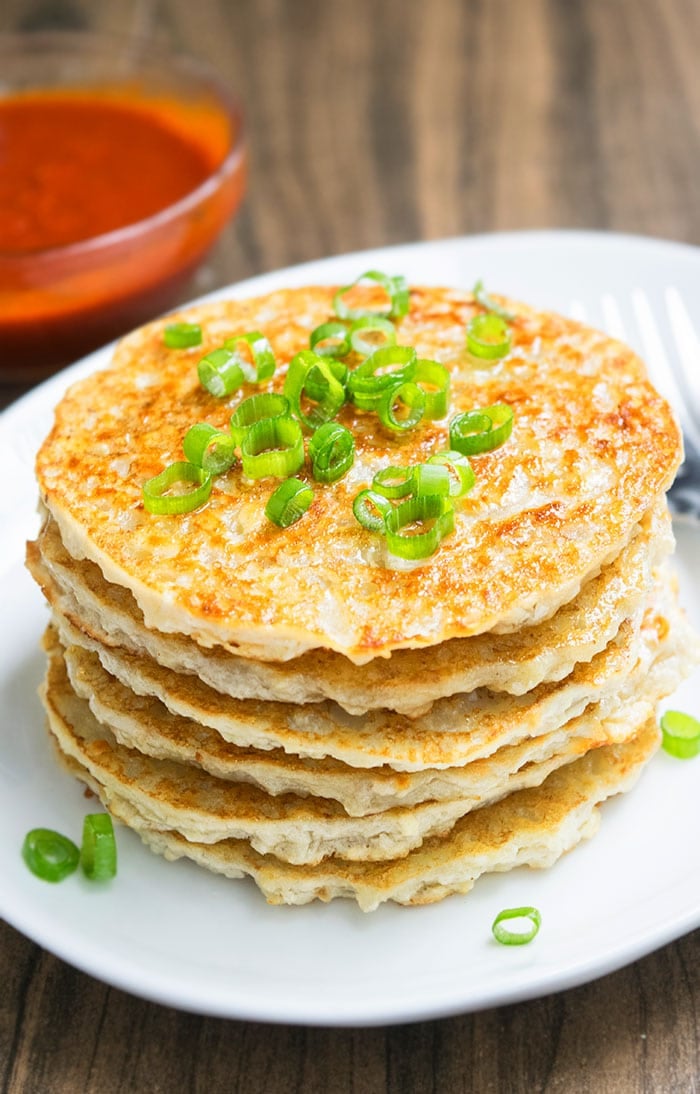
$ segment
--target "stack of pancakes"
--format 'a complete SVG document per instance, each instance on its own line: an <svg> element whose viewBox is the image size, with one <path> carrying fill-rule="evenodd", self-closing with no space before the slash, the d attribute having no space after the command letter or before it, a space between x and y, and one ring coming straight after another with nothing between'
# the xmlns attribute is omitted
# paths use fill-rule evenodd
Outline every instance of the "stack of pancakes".
<svg viewBox="0 0 700 1094"><path fill-rule="evenodd" d="M648 382L641 362L624 346L573 322L510 302L512 350L487 369L465 353L465 324L481 309L469 292L413 288L409 313L398 325L398 342L447 365L452 376L449 417L426 423L401 440L383 432L374 416L347 404L338 417L356 436L356 463L341 481L314 485L314 501L305 516L285 530L270 524L263 511L275 480L245 478L239 466L216 479L209 503L190 514L162 517L143 510L142 484L181 456L182 436L198 420L223 428L248 390L217 400L198 384L196 361L234 335L260 329L270 341L279 364L268 389L281 390L288 362L332 314L332 288L308 288L190 308L176 318L201 325L204 343L195 349L167 349L159 321L123 339L109 369L71 388L36 462L44 520L27 560L51 607L44 703L61 759L149 846L169 858L184 857L232 877L251 876L272 903L297 903L350 895L367 911L385 900L420 904L468 890L481 874L522 865L546 866L597 828L599 802L630 787L659 744L655 709L697 660L697 643L678 607L667 559L674 545L664 496L682 455L673 413ZM505 402L515 410L513 434L503 447L473 458L476 486L456 504L455 528L432 557L415 564L391 560L381 536L362 528L352 514L352 499L383 466L415 464L449 447L448 419L458 412Z"/></svg>

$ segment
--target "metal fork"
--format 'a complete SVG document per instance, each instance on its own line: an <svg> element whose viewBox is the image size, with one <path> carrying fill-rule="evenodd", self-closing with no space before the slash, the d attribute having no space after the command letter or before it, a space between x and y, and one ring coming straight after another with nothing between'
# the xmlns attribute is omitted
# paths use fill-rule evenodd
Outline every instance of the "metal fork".
<svg viewBox="0 0 700 1094"><path fill-rule="evenodd" d="M700 340L680 292L675 286L667 286L654 305L650 293L640 288L633 289L628 300L619 301L611 294L605 294L592 306L577 300L572 301L569 309L572 317L603 328L608 333L632 346L645 360L652 380L657 388L669 401L678 415L684 438L685 459L669 492L669 506L675 514L700 519Z"/></svg>

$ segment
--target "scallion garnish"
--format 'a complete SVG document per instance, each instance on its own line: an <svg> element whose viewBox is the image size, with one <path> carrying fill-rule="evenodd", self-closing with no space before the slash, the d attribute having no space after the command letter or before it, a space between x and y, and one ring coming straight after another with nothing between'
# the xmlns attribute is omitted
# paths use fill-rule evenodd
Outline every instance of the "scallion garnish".
<svg viewBox="0 0 700 1094"><path fill-rule="evenodd" d="M160 473L143 484L142 493L145 508L153 514L166 515L181 514L193 511L205 503L209 498L212 488L212 479L209 473L189 462L179 461L171 464ZM172 488L182 484L190 484L194 487L184 492L166 493Z"/></svg>
<svg viewBox="0 0 700 1094"><path fill-rule="evenodd" d="M365 316L355 320L350 329L349 336L350 346L356 353L368 356L379 348L396 343L396 330L394 325L389 319L378 316Z"/></svg>
<svg viewBox="0 0 700 1094"><path fill-rule="evenodd" d="M76 870L80 860L80 853L78 848L71 840L59 833L43 828L38 828L30 831L25 837L22 848L22 856L26 864L35 875L43 880L51 882L59 882Z"/></svg>
<svg viewBox="0 0 700 1094"><path fill-rule="evenodd" d="M451 501L447 498L434 495L427 495L419 497L412 497L400 503L386 515L386 538L388 551L396 557L411 560L416 560L429 557L436 551L442 539L454 530L454 509Z"/></svg>
<svg viewBox="0 0 700 1094"><path fill-rule="evenodd" d="M443 418L447 413L449 405L450 377L448 369L441 363L433 360L421 358L417 360L413 380L417 384L422 387L425 394L425 407L423 416L427 420L434 420Z"/></svg>
<svg viewBox="0 0 700 1094"><path fill-rule="evenodd" d="M349 372L348 368L343 362L331 357L325 357L326 369L320 370L316 364L308 370L304 387L304 392L309 399L318 402L322 402L326 396L328 385L327 376L328 370L343 388L343 402L345 398L345 391Z"/></svg>
<svg viewBox="0 0 700 1094"><path fill-rule="evenodd" d="M331 321L322 324L313 330L310 336L310 349L320 356L345 357L350 351L351 344L348 329L344 323L337 321Z"/></svg>
<svg viewBox="0 0 700 1094"><path fill-rule="evenodd" d="M387 428L395 432L406 432L416 427L422 419L426 400L425 392L415 383L411 381L399 383L385 389L380 396L377 403L376 410L381 423Z"/></svg>
<svg viewBox="0 0 700 1094"><path fill-rule="evenodd" d="M201 383L210 394L222 398L233 393L245 383L260 382L272 376L275 370L275 359L269 342L266 337L257 331L240 334L226 340L223 347L213 350L198 362L198 375Z"/></svg>
<svg viewBox="0 0 700 1094"><path fill-rule="evenodd" d="M451 480L449 471L446 467L437 463L427 462L416 466L413 470L412 493L417 497L425 495L451 496Z"/></svg>
<svg viewBox="0 0 700 1094"><path fill-rule="evenodd" d="M410 299L408 287L405 279L401 276L393 277L388 276L379 271L368 271L360 276L352 283L339 289L333 297L333 306L338 318L345 320L355 320L369 316L379 316L383 318L396 319L406 315L409 309ZM388 304L383 308L350 308L344 299L345 295L367 281L380 285L386 293L388 298Z"/></svg>
<svg viewBox="0 0 700 1094"><path fill-rule="evenodd" d="M269 341L260 331L252 331L233 336L225 341L224 346L226 350L232 351L247 379L251 370L251 361L246 357L245 352L249 353L252 360L252 382L261 382L272 377L275 371L276 365L275 358Z"/></svg>
<svg viewBox="0 0 700 1094"><path fill-rule="evenodd" d="M353 514L363 528L373 531L385 532L387 516L392 512L392 506L389 500L376 492L365 488L353 500Z"/></svg>
<svg viewBox="0 0 700 1094"><path fill-rule="evenodd" d="M248 477L255 479L271 476L282 478L292 475L301 467L304 461L303 435L299 423L294 419L287 417L261 419L253 424L246 430L240 445L243 470Z"/></svg>
<svg viewBox="0 0 700 1094"><path fill-rule="evenodd" d="M345 389L333 370L331 362L310 350L305 350L295 355L290 362L284 385L284 393L289 401L292 411L308 428L314 429L333 418L345 402ZM309 401L316 402L315 406L305 409Z"/></svg>
<svg viewBox="0 0 700 1094"><path fill-rule="evenodd" d="M318 428L308 442L308 450L314 477L317 481L326 483L335 482L347 472L354 462L355 444L353 436L347 428L337 422L328 422Z"/></svg>
<svg viewBox="0 0 700 1094"><path fill-rule="evenodd" d="M390 466L381 469L374 475L372 486L374 491L387 498L396 499L405 497L412 492L414 468L401 466Z"/></svg>
<svg viewBox="0 0 700 1094"><path fill-rule="evenodd" d="M506 322L500 316L493 313L488 312L474 316L469 322L467 328L467 348L472 355L480 359L489 360L494 360L502 358L509 352L511 344L510 333Z"/></svg>
<svg viewBox="0 0 700 1094"><path fill-rule="evenodd" d="M236 355L231 351L222 347L212 351L201 359L198 364L198 375L201 384L208 392L218 398L222 398L236 390L247 380L253 379L252 370L248 369L247 373L243 372L240 362Z"/></svg>
<svg viewBox="0 0 700 1094"><path fill-rule="evenodd" d="M113 878L117 870L117 851L112 819L108 813L88 814L84 819L82 844L80 858L83 871L90 880L103 881Z"/></svg>
<svg viewBox="0 0 700 1094"><path fill-rule="evenodd" d="M313 498L313 491L311 487L300 479L291 477L287 479L276 488L268 500L265 509L266 515L271 522L281 528L286 528L301 518L311 505Z"/></svg>
<svg viewBox="0 0 700 1094"><path fill-rule="evenodd" d="M467 457L457 450L433 454L428 460L428 464L436 464L445 466L450 478L450 486L449 495L454 498L458 498L467 494L475 484L476 477Z"/></svg>
<svg viewBox="0 0 700 1094"><path fill-rule="evenodd" d="M153 513L185 513L206 502L212 490L211 476L230 469L239 445L244 473L252 479L274 476L286 479L270 496L265 513L281 528L295 522L312 502L312 486L292 477L305 461L301 424L314 431L308 446L313 475L318 482L331 483L342 477L354 462L355 442L349 430L333 420L348 396L359 409L376 411L383 425L398 433L414 428L420 421L444 418L449 406L450 372L440 361L418 357L414 347L396 345L397 332L393 321L408 313L410 301L406 279L371 270L335 292L332 302L338 318L320 324L310 333L310 349L295 354L288 366L282 394L270 392L244 399L230 418L230 434L201 421L189 429L182 444L188 461L173 464L143 485L144 506ZM409 468L385 467L373 477L373 489L361 491L353 501L353 512L363 527L386 534L388 553L409 560L428 558L455 526L453 499L466 495L476 480L467 456L493 450L509 438L513 427L513 410L503 403L457 415L449 425L451 450L434 454L425 462ZM275 372L275 358L269 340L258 330L232 336L198 362L201 383L212 394L223 398L247 383L268 379ZM510 351L509 313L492 300L478 281L473 295L486 313L472 317L466 334L469 351L482 359L495 360ZM202 330L194 324L175 323L164 329L164 339L171 348L200 344ZM352 372L340 359L352 352L366 357Z"/></svg>
<svg viewBox="0 0 700 1094"><path fill-rule="evenodd" d="M459 415L452 420L449 427L451 447L461 453L468 456L490 451L500 446L511 436L514 418L512 409L505 404L496 404Z"/></svg>
<svg viewBox="0 0 700 1094"><path fill-rule="evenodd" d="M511 321L515 318L514 314L502 307L488 295L481 280L474 285L473 294L478 304L487 311L498 316L507 322Z"/></svg>
<svg viewBox="0 0 700 1094"><path fill-rule="evenodd" d="M672 710L664 713L660 721L662 733L662 746L666 752L677 758L686 759L696 757L700 752L700 722L692 716L682 712Z"/></svg>
<svg viewBox="0 0 700 1094"><path fill-rule="evenodd" d="M524 907L503 910L497 915L492 925L492 932L496 940L503 945L520 945L528 943L534 939L541 926L541 914L536 908L528 906ZM529 925L526 929L512 930L502 924L513 920L529 920Z"/></svg>
<svg viewBox="0 0 700 1094"><path fill-rule="evenodd" d="M266 418L278 418L289 417L291 409L287 398L282 394L271 392L262 392L250 396L241 402L230 418L230 430L236 444L240 445L246 431L257 422Z"/></svg>
<svg viewBox="0 0 700 1094"><path fill-rule="evenodd" d="M390 345L376 350L348 376L348 389L354 403L362 409L375 410L381 396L386 389L412 380L415 372L417 358L415 348L404 346Z"/></svg>
<svg viewBox="0 0 700 1094"><path fill-rule="evenodd" d="M214 475L222 474L231 468L236 461L234 436L229 432L223 432L207 423L197 423L188 430L183 440L183 449L186 459L191 463L208 473Z"/></svg>
<svg viewBox="0 0 700 1094"><path fill-rule="evenodd" d="M202 340L202 332L201 327L197 324L185 322L177 322L179 323L170 324L165 327L163 335L163 341L167 347L176 349L193 347L201 344Z"/></svg>

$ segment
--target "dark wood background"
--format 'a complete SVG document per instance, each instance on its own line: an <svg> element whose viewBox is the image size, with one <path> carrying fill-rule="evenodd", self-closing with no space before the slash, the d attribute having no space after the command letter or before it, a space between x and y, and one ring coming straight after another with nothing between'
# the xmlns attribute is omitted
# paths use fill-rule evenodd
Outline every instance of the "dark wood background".
<svg viewBox="0 0 700 1094"><path fill-rule="evenodd" d="M193 293L297 261L376 245L475 232L534 227L606 228L700 243L700 2L694 0L345 0L0 0L0 30L89 27L142 36L210 60L245 102L251 158L250 190L244 207L192 289ZM449 1019L384 1029L331 1030L268 1026L193 1016L135 999L71 969L5 925L0 927L0 1088L7 1093L242 1091L246 1094L414 1092L684 1092L700 1090L700 931L592 984L535 1001ZM698 869L695 833L689 843L689 868ZM2 406L22 389L0 391Z"/></svg>

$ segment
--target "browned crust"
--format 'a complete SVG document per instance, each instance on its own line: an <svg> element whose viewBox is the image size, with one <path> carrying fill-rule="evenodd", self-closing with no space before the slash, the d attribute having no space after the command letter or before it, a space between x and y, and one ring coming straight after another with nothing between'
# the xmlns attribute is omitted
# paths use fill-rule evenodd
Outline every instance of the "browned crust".
<svg viewBox="0 0 700 1094"><path fill-rule="evenodd" d="M43 499L59 523L69 551L93 558L111 580L131 588L152 625L189 633L206 644L225 643L245 655L284 658L314 647L333 648L359 662L405 647L420 647L502 626L514 628L574 596L581 581L615 557L654 498L669 485L680 458L680 435L670 409L647 381L642 364L628 348L571 321L518 306L510 359L489 370L471 368L464 351L464 328L475 307L470 294L438 289L413 289L410 315L402 322L398 340L443 361L453 373L452 412L501 401L513 406L517 423L508 445L476 460L477 488L459 507L456 530L427 564L405 573L387 568L376 539L358 526L351 513L352 497L380 465L418 461L447 444L447 422L428 423L404 443L379 435L367 415L346 406L340 418L356 432L358 459L355 474L333 486L316 486L313 507L302 521L281 533L262 517L271 482L248 483L234 470L219 480L208 506L183 518L153 517L142 511L141 484L180 455L185 429L199 419L224 427L239 397L216 401L197 384L196 359L233 332L258 327L269 336L280 363L273 384L279 390L291 355L308 344L309 331L331 314L331 288L313 288L276 293L257 300L214 304L182 313L203 323L205 344L193 354L164 348L160 321L123 340L110 370L74 386L58 407L54 427L38 455L37 470Z"/></svg>

